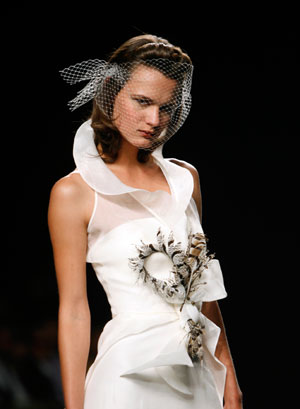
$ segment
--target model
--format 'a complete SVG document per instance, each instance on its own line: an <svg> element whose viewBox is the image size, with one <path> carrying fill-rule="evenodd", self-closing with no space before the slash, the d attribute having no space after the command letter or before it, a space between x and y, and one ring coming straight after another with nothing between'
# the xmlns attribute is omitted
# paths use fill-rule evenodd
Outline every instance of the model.
<svg viewBox="0 0 300 409"><path fill-rule="evenodd" d="M85 80L87 84L69 104L72 110L93 99L93 109L90 119L82 124L76 133L73 152L76 168L73 172L56 182L52 189L49 207L49 226L54 255L59 293L59 351L66 409L154 409L167 406L176 409L225 409L242 409L242 400L217 300L226 296L219 262L209 253L201 224L201 196L198 173L193 166L181 160L165 159L162 154L162 146L183 124L191 108L191 89L193 66L190 57L180 49L162 38L151 35L143 35L129 39L112 53L108 61L88 60L65 69L60 73L71 84ZM90 316L86 287L86 262L92 263L94 270L106 293L111 307L112 318L105 326L99 338L97 357L86 375L86 370L90 344ZM184 144L192 137L187 135Z"/></svg>

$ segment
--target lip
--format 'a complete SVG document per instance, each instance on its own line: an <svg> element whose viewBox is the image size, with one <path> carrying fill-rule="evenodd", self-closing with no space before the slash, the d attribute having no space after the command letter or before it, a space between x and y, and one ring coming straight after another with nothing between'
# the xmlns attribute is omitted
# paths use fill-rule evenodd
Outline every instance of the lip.
<svg viewBox="0 0 300 409"><path fill-rule="evenodd" d="M153 138L154 134L154 132L143 130L139 130L141 129L137 130L142 134L142 136L148 139L149 139Z"/></svg>

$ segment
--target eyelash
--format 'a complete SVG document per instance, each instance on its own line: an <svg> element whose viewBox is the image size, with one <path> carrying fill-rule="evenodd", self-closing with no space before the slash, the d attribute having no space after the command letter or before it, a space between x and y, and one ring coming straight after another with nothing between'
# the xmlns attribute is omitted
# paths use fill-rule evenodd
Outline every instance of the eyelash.
<svg viewBox="0 0 300 409"><path fill-rule="evenodd" d="M141 106L147 106L151 105L152 102L150 100L143 98L134 97L133 99L138 102ZM160 112L164 113L170 113L173 109L173 107L169 105L165 105L160 107Z"/></svg>
<svg viewBox="0 0 300 409"><path fill-rule="evenodd" d="M141 105L143 106L147 106L151 104L151 102L149 100L141 98L132 98L136 101Z"/></svg>

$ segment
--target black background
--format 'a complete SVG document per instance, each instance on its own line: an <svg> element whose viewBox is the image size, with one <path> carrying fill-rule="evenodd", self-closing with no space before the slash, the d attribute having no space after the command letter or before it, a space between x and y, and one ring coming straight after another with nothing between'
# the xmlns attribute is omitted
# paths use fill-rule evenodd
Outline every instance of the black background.
<svg viewBox="0 0 300 409"><path fill-rule="evenodd" d="M104 7L76 3L65 9L57 8L9 7L3 12L2 137L3 234L4 248L1 279L1 321L28 332L45 320L56 320L58 299L47 221L47 207L51 188L56 181L74 169L72 147L75 130L89 114L89 105L72 113L67 109L67 101L73 98L80 87L66 85L57 72L69 65L91 58L106 59L109 53L130 37L145 33L156 34L183 48L191 57L195 66L192 91L193 101L191 113L183 127L165 146L163 155L191 162L199 171L203 200L203 227L209 239L209 247L221 262L228 298L220 302L231 348L245 401L245 408L288 408L294 397L298 316L295 312L298 282L296 210L299 124L299 27L294 9L269 9L263 14L261 8L210 10L182 4L172 5L164 11L154 2L120 9L115 5ZM111 317L105 294L88 266L88 287L93 324L99 328Z"/></svg>

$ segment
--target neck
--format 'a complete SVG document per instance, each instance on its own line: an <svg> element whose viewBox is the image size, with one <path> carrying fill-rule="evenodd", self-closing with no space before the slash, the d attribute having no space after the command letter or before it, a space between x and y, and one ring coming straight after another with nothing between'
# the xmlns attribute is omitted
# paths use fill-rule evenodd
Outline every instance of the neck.
<svg viewBox="0 0 300 409"><path fill-rule="evenodd" d="M118 153L118 156L115 162L116 164L128 167L133 167L145 165L145 164L140 163L138 160L138 151L139 151L138 147L134 146L124 139L122 139L121 146ZM148 163L152 162L152 159L150 155L148 162L147 160L147 164Z"/></svg>

